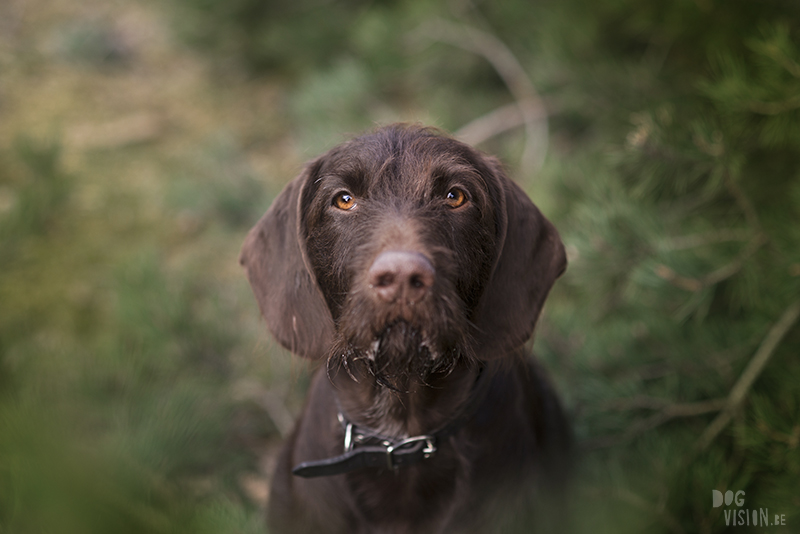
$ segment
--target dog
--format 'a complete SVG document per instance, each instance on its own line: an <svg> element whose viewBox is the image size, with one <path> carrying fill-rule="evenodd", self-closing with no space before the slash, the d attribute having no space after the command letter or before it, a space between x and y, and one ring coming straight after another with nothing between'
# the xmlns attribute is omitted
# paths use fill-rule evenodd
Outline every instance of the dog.
<svg viewBox="0 0 800 534"><path fill-rule="evenodd" d="M340 145L313 161L281 193L246 238L240 258L265 321L278 342L297 355L323 363L313 377L304 410L280 454L272 482L268 515L271 533L441 533L513 531L514 525L530 533L530 503L558 492L569 470L570 430L559 400L542 370L527 355L526 347L549 291L566 267L566 255L557 231L516 184L507 177L498 160L431 128L395 123Z"/></svg>

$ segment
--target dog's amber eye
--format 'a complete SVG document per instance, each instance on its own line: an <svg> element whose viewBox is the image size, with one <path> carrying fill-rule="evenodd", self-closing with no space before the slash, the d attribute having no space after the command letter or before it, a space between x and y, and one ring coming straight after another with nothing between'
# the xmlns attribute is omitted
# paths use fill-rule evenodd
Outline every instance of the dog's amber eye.
<svg viewBox="0 0 800 534"><path fill-rule="evenodd" d="M458 188L452 188L447 192L446 197L446 202L449 207L453 208L457 208L461 206L466 203L467 199L466 193L462 190Z"/></svg>
<svg viewBox="0 0 800 534"><path fill-rule="evenodd" d="M356 205L355 200L353 196L346 192L341 193L337 194L333 201L333 205L338 208L342 210L350 210Z"/></svg>

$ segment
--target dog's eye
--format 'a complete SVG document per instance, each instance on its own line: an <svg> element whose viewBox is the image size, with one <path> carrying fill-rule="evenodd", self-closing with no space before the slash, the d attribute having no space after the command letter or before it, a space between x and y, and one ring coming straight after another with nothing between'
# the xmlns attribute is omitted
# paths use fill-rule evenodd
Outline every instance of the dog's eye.
<svg viewBox="0 0 800 534"><path fill-rule="evenodd" d="M465 204L467 200L466 194L463 190L454 187L449 190L446 195L446 201L447 205L451 208L457 208Z"/></svg>
<svg viewBox="0 0 800 534"><path fill-rule="evenodd" d="M353 208L356 204L355 200L353 196L346 192L342 192L337 194L333 200L333 205L338 208L342 210L349 210Z"/></svg>

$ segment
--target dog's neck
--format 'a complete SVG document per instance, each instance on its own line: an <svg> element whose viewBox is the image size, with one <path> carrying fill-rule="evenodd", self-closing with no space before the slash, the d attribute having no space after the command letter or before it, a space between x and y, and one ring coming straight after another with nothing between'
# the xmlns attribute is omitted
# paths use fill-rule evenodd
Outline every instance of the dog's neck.
<svg viewBox="0 0 800 534"><path fill-rule="evenodd" d="M338 370L329 374L337 393L341 410L347 419L354 424L367 427L383 435L401 438L429 433L441 427L454 417L470 395L479 372L478 366L460 362L455 364L452 370L420 376L410 373L396 376L391 385L373 374L366 362L357 362L347 370Z"/></svg>

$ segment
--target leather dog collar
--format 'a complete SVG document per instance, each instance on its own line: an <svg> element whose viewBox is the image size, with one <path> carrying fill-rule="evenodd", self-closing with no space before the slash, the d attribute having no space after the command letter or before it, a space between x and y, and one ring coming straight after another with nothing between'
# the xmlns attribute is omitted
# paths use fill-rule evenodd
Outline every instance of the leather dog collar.
<svg viewBox="0 0 800 534"><path fill-rule="evenodd" d="M382 467L391 470L417 463L434 455L443 440L457 432L476 411L485 397L490 382L488 373L481 367L469 397L460 407L451 419L437 430L428 434L402 438L385 436L367 427L354 425L340 410L337 416L344 429L344 454L320 460L302 462L291 470L294 475L306 478L337 475L371 467Z"/></svg>

